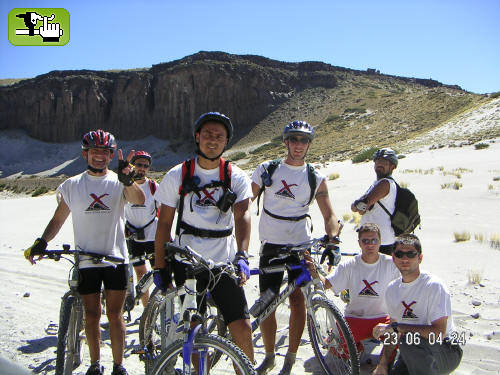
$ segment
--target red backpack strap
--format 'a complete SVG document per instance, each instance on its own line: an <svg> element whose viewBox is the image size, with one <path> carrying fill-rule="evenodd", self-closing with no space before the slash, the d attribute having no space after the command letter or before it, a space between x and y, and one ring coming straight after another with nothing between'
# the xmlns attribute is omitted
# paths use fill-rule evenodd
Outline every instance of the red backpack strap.
<svg viewBox="0 0 500 375"><path fill-rule="evenodd" d="M157 182L155 180L151 179L149 179L149 186L151 194L154 195L156 191L157 187Z"/></svg>
<svg viewBox="0 0 500 375"><path fill-rule="evenodd" d="M195 159L193 158L194 159L185 160L182 165L182 172L181 185L180 185L178 194L181 195L183 187L184 181L188 178L192 177L194 175L195 165Z"/></svg>
<svg viewBox="0 0 500 375"><path fill-rule="evenodd" d="M220 179L223 183L225 188L227 189L231 187L231 173L232 167L230 162L226 161L222 158L220 158L219 171L219 175Z"/></svg>

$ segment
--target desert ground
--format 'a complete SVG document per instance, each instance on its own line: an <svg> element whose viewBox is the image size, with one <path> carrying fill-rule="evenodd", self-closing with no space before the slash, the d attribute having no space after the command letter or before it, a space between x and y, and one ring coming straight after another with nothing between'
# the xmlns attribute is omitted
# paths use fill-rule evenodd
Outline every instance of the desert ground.
<svg viewBox="0 0 500 375"><path fill-rule="evenodd" d="M500 254L500 220L500 139L485 141L487 148L477 150L473 145L429 149L430 142L405 155L394 174L396 180L407 185L417 196L422 220L421 228L415 232L422 240L424 256L422 268L440 277L448 286L452 295L453 318L458 332L464 332L467 340L461 365L453 374L500 374ZM22 369L39 374L54 374L60 298L67 289L68 262L41 261L32 267L22 256L22 250L31 245L36 237L40 236L56 206L55 194L34 197L4 193L0 198L0 284L5 286L0 289L0 374L22 374ZM375 178L371 162L354 164L350 161L326 163L320 170L328 178L328 188L336 215L340 218L346 216L346 225L342 234L342 250L347 252L358 251L354 221L348 217L351 202L362 194ZM127 328L125 365L130 374L144 374L144 368L137 356L131 353L138 343L138 324L128 323ZM296 374L320 374L305 331L295 367ZM252 228L251 240L252 266L256 266L258 259L258 218L254 202L252 209ZM60 248L62 243L73 243L72 226L70 218L55 239L49 243L49 248ZM112 367L109 332L103 327L102 361L108 374ZM323 235L323 220L315 203L311 211L315 236ZM278 362L275 372L279 371L287 346L286 329L278 340ZM245 286L250 305L257 295L257 280L253 279ZM258 330L254 337L257 364L263 359L264 351ZM141 315L142 307L138 305L133 311L132 322ZM371 355L367 354L362 358L375 360L379 347L374 347ZM343 301L328 292L339 308L344 309ZM85 374L87 362L78 368L75 374ZM363 373L369 373L372 366L364 362ZM455 234L465 238L470 234L470 240L456 241ZM286 326L286 322L280 321L281 326Z"/></svg>

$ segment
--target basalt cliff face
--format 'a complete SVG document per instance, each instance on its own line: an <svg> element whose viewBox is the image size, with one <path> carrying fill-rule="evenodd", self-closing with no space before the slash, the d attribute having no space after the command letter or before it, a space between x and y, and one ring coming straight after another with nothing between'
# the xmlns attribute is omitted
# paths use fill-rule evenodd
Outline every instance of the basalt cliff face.
<svg viewBox="0 0 500 375"><path fill-rule="evenodd" d="M25 129L30 136L44 141L63 142L77 140L90 129L101 128L111 131L120 139L133 139L151 135L175 141L191 137L191 126L199 115L208 111L219 111L230 116L236 126L235 139L240 138L278 105L300 90L310 87L336 87L335 72L337 68L319 62L284 63L257 56L242 56L216 52L201 52L176 61L155 65L149 70L111 72L82 70L76 71L55 71L5 87L0 87L0 129Z"/></svg>
<svg viewBox="0 0 500 375"><path fill-rule="evenodd" d="M176 61L155 65L149 69L113 72L84 70L74 71L55 71L0 88L0 129L24 129L30 136L43 141L64 142L77 140L90 129L102 128L112 132L120 139L127 140L141 138L150 135L180 143L190 139L192 124L200 114L209 111L217 111L227 114L235 125L235 141L247 134L255 125L280 105L304 89L317 87L336 88L340 75L347 72L356 75L368 75L379 74L371 69L367 73L316 62L287 63L252 55L233 55L221 52L200 52ZM443 86L438 82L431 80L417 80L418 84L430 87ZM397 77L402 80L416 82L415 79Z"/></svg>

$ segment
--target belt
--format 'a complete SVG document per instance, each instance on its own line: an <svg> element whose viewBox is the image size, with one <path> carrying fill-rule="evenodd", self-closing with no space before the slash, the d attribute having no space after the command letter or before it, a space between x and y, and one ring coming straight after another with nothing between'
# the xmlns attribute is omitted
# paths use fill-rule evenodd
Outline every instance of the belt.
<svg viewBox="0 0 500 375"><path fill-rule="evenodd" d="M180 226L183 230L183 234L190 234L199 237L217 238L221 238L229 236L232 234L233 228L225 230L216 230L202 229L194 227L182 221L181 220Z"/></svg>
<svg viewBox="0 0 500 375"><path fill-rule="evenodd" d="M305 214L300 216L291 217L287 217L276 215L268 211L267 209L263 208L263 211L268 215L273 218L280 220L297 221L303 220L304 219L308 217L311 218L309 214Z"/></svg>

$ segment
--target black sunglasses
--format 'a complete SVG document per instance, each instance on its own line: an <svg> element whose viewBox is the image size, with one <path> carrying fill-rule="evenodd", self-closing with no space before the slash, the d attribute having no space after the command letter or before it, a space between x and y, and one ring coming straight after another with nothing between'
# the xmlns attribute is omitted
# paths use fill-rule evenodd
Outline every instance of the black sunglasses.
<svg viewBox="0 0 500 375"><path fill-rule="evenodd" d="M369 238L364 238L360 240L362 243L366 245L371 244L377 244L379 243L379 239L378 238L374 238L368 239Z"/></svg>
<svg viewBox="0 0 500 375"><path fill-rule="evenodd" d="M400 259L406 256L410 259L411 259L415 258L418 254L419 253L415 250L404 252L400 250L396 251L393 252L393 253L395 257Z"/></svg>
<svg viewBox="0 0 500 375"><path fill-rule="evenodd" d="M310 142L308 138L304 137L300 138L294 137L293 136L288 139L293 143L297 143L299 142L303 144L308 144Z"/></svg>
<svg viewBox="0 0 500 375"><path fill-rule="evenodd" d="M135 163L134 166L144 168L146 169L150 167L150 165L148 164L139 163Z"/></svg>

